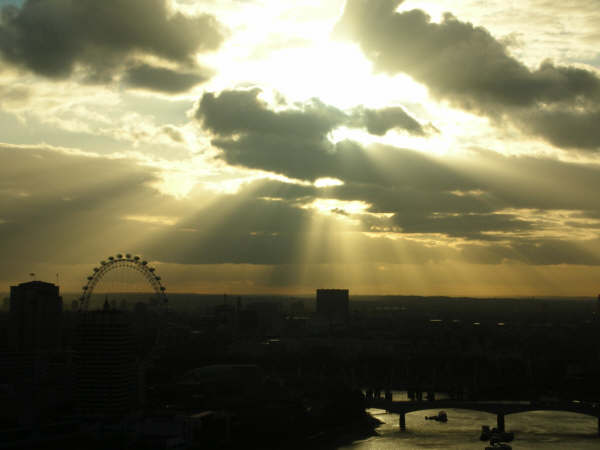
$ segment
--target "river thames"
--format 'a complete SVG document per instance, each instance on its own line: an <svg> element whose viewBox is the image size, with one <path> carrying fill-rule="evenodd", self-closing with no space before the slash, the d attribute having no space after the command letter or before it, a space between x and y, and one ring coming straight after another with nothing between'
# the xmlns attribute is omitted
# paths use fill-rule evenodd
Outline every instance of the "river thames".
<svg viewBox="0 0 600 450"><path fill-rule="evenodd" d="M479 440L482 425L496 426L496 415L475 411L452 409L447 409L448 423L442 423L424 420L426 415L435 415L437 411L418 411L406 415L407 432L399 432L399 415L387 413L383 410L369 409L369 413L383 423L375 429L376 435L363 440L356 441L349 445L337 447L338 450L439 449L483 450L489 444ZM588 450L600 448L600 439L597 435L597 418L571 413L537 411L506 416L506 429L515 433L515 439L510 444L514 450L536 449L559 450L569 449Z"/></svg>
<svg viewBox="0 0 600 450"><path fill-rule="evenodd" d="M376 435L344 445L334 447L338 450L381 450L438 449L483 450L490 443L480 441L481 425L488 425L492 428L496 426L496 416L485 412L456 409L445 409L448 416L447 423L425 420L425 416L437 415L438 410L426 410L412 412L406 415L406 432L401 432L399 428L399 415L376 409L370 409L366 411L382 423L375 430ZM562 450L566 449L589 450L600 448L600 437L598 437L598 418L567 412L545 411L535 411L506 415L505 420L506 431L514 432L515 439L510 444L513 450L543 449L550 450ZM393 401L408 401L406 391L393 391ZM437 393L435 398L444 399L446 395Z"/></svg>

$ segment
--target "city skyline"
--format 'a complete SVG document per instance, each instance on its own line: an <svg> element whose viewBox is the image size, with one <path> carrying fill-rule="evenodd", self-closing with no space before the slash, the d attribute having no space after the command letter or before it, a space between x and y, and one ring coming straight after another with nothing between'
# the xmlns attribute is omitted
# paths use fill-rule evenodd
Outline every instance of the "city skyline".
<svg viewBox="0 0 600 450"><path fill-rule="evenodd" d="M0 0L0 263L0 292L27 280L29 272L53 284L60 275L61 292L79 292L98 261L120 252L141 255L157 268L169 292L252 294L310 294L317 288L347 288L354 294L392 294L468 296L597 296L600 276L600 139L599 10L593 1L577 0L564 4L531 0L508 6L505 2L427 0L421 1L127 0L64 2L58 1Z"/></svg>

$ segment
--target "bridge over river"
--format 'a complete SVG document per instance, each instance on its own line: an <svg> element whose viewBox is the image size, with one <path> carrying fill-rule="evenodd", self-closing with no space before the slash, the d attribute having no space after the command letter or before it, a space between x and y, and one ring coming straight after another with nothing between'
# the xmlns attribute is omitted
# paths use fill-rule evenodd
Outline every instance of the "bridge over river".
<svg viewBox="0 0 600 450"><path fill-rule="evenodd" d="M452 400L408 401L393 401L389 399L366 399L366 407L380 409L400 415L400 431L406 431L405 415L411 412L423 410L465 409L485 412L497 415L497 429L505 432L505 415L535 411L560 411L571 412L596 417L598 421L598 433L600 437L600 405L596 404L563 401L551 402L516 401L474 401Z"/></svg>

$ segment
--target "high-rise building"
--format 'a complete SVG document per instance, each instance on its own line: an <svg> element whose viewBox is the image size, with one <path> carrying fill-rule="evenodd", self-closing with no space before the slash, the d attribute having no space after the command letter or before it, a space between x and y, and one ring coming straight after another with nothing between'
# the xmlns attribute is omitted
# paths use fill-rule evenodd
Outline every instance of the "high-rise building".
<svg viewBox="0 0 600 450"><path fill-rule="evenodd" d="M40 281L31 281L10 287L9 335L10 349L17 352L39 352L60 350L61 345L61 329L62 299L59 293L59 287L53 284Z"/></svg>
<svg viewBox="0 0 600 450"><path fill-rule="evenodd" d="M13 395L14 404L6 407L22 425L30 426L40 420L41 416L48 417L58 408L63 407L69 403L71 391L71 378L69 354L62 350L62 299L59 293L59 287L53 284L40 281L31 281L10 287L8 331L8 351L0 353L0 383L8 386Z"/></svg>
<svg viewBox="0 0 600 450"><path fill-rule="evenodd" d="M327 320L330 323L343 323L347 322L349 314L349 289L317 289L316 294L316 309L317 317Z"/></svg>
<svg viewBox="0 0 600 450"><path fill-rule="evenodd" d="M125 313L111 308L105 303L104 310L83 313L79 327L76 352L76 376L77 380L76 393L77 403L84 414L107 416L116 416L125 414L135 409L137 402L137 365L134 350L133 326L129 316Z"/></svg>

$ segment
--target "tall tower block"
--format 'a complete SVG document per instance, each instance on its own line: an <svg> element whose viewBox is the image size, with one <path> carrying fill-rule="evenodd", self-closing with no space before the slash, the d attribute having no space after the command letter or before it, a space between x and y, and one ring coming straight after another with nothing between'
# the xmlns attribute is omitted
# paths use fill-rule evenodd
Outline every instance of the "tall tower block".
<svg viewBox="0 0 600 450"><path fill-rule="evenodd" d="M55 351L61 348L61 329L62 299L59 293L59 287L53 284L40 281L31 281L10 287L9 336L10 347L12 351L27 353L32 352Z"/></svg>
<svg viewBox="0 0 600 450"><path fill-rule="evenodd" d="M75 358L76 366L76 399L82 414L96 416L120 416L134 410L137 405L137 365L135 355L132 322L125 312L109 309L107 302L103 310L89 312L83 315L78 331L77 345Z"/></svg>

